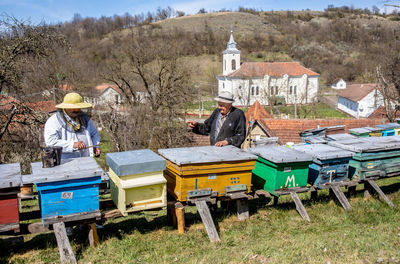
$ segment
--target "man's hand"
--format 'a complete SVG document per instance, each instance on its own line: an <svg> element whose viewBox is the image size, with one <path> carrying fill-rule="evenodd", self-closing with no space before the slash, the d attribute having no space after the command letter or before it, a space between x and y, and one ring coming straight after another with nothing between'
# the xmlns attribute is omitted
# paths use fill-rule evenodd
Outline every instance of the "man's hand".
<svg viewBox="0 0 400 264"><path fill-rule="evenodd" d="M227 140L223 140L223 141L216 142L215 146L217 146L221 147L225 146L229 144Z"/></svg>
<svg viewBox="0 0 400 264"><path fill-rule="evenodd" d="M94 148L94 153L95 157L99 157L101 153L101 152L100 148Z"/></svg>
<svg viewBox="0 0 400 264"><path fill-rule="evenodd" d="M195 121L188 121L187 123L189 124L189 128L192 129L196 127L197 126L197 122Z"/></svg>
<svg viewBox="0 0 400 264"><path fill-rule="evenodd" d="M85 143L82 141L77 141L79 142L75 142L73 145L73 148L78 149L85 149L86 147Z"/></svg>

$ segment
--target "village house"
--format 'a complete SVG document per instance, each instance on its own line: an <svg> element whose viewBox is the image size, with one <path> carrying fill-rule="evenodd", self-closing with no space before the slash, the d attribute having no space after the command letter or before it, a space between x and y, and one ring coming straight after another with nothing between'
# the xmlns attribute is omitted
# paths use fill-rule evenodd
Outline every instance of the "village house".
<svg viewBox="0 0 400 264"><path fill-rule="evenodd" d="M347 85L345 81L342 79L337 79L332 83L331 88L336 89L346 89Z"/></svg>
<svg viewBox="0 0 400 264"><path fill-rule="evenodd" d="M338 101L337 105L338 109L343 111L356 118L364 118L368 117L378 108L383 105L383 98L381 93L377 87L376 83L369 83L367 84L352 84L348 85L346 89L339 91L338 96Z"/></svg>
<svg viewBox="0 0 400 264"><path fill-rule="evenodd" d="M298 62L240 62L240 52L237 48L233 36L232 30L229 41L227 44L227 48L223 53L223 74L217 77L218 81L218 92L227 91L231 92L234 96L236 106L250 106L257 100L263 105L283 103L290 104L305 104L315 102L319 87L319 74L307 69Z"/></svg>

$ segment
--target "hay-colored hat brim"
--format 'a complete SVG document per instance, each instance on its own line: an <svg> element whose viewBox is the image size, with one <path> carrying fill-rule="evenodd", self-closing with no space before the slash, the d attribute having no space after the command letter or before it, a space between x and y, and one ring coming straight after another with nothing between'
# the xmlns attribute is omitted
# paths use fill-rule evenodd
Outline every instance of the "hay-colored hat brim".
<svg viewBox="0 0 400 264"><path fill-rule="evenodd" d="M63 103L56 105L56 108L65 109L77 109L88 108L92 107L92 104L84 102L80 103L77 103L73 104Z"/></svg>

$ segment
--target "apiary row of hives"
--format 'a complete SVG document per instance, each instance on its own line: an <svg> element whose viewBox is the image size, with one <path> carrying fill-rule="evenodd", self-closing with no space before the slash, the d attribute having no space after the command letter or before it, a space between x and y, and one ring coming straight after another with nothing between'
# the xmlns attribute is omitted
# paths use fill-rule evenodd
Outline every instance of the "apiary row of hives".
<svg viewBox="0 0 400 264"><path fill-rule="evenodd" d="M142 210L167 207L167 192L178 201L183 202L206 196L223 197L232 192L241 192L248 193L255 189L263 189L273 194L280 190L308 186L323 188L332 183L353 180L361 181L366 179L400 175L400 137L395 136L379 137L353 137L349 135L332 135L331 140L324 144L295 145L290 148L283 146L261 146L244 151L233 146L219 147L212 146L202 147L160 149L157 154L150 150L138 150L106 154L106 160L109 167L110 189L112 199L122 215ZM99 216L99 192L98 187L105 175L103 171L92 157L64 160L61 165L51 168L42 168L41 162L32 163L32 174L21 178L19 164L1 164L0 191L0 227L9 227L18 224L18 205L16 188L25 183L35 183L39 196L39 201L43 223L50 223L69 216L90 217Z"/></svg>

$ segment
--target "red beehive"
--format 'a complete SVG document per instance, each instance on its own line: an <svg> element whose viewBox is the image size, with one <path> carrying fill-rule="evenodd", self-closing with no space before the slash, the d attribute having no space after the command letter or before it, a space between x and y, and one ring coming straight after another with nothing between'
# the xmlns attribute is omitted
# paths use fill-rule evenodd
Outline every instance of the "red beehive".
<svg viewBox="0 0 400 264"><path fill-rule="evenodd" d="M21 172L19 163L14 163L12 164L1 164L0 167L0 232L3 232L11 230L19 230L19 210L17 193L21 184Z"/></svg>

